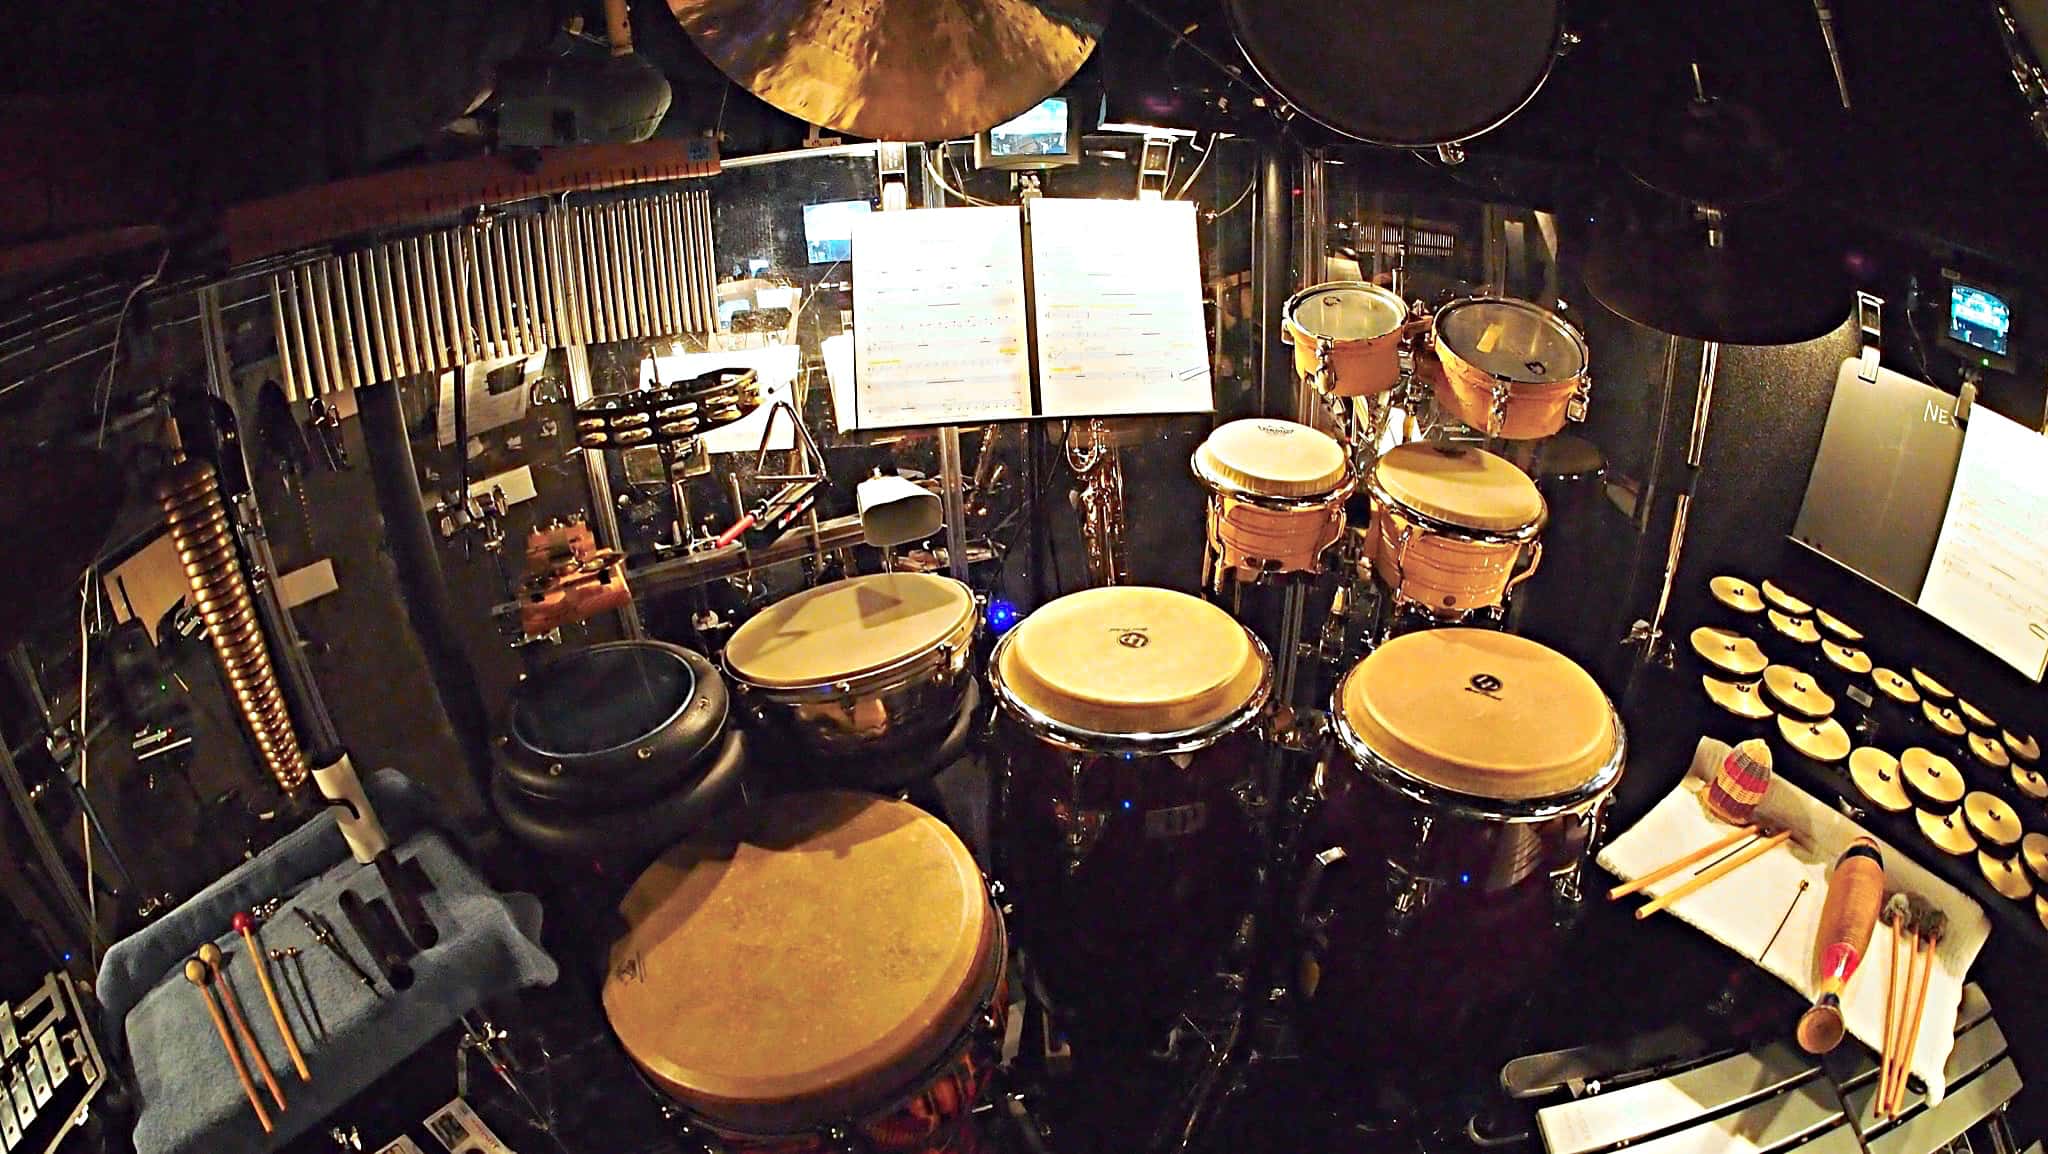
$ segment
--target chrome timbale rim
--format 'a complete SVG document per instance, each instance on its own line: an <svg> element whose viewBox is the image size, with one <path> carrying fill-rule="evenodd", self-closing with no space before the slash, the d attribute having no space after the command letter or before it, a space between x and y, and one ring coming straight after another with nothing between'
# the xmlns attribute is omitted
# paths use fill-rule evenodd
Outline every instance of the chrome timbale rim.
<svg viewBox="0 0 2048 1154"><path fill-rule="evenodd" d="M1401 516L1439 535L1461 540L1489 544L1524 544L1540 536L1547 523L1548 503L1539 496L1541 507L1536 517L1518 528L1507 530L1486 530L1458 524L1416 509L1389 493L1382 485L1376 468L1367 483L1368 494L1374 502L1399 512Z"/></svg>
<svg viewBox="0 0 2048 1154"><path fill-rule="evenodd" d="M1006 683L1001 672L1003 658L1016 635L1014 628L997 643L989 660L988 681L1002 712L1034 738L1057 747L1081 753L1161 756L1199 751L1246 727L1264 711L1274 687L1274 666L1266 645L1248 629L1244 632L1260 663L1261 676L1257 686L1246 702L1225 716L1206 725L1174 731L1127 733L1105 733L1065 723L1019 700Z"/></svg>
<svg viewBox="0 0 2048 1154"><path fill-rule="evenodd" d="M1349 498L1358 486L1358 477L1349 471L1335 486L1321 492L1296 496L1284 496L1254 492L1217 475L1204 464L1201 453L1197 452L1190 457L1191 468L1197 480L1214 494L1229 497L1253 506L1278 512L1315 512L1324 510Z"/></svg>
<svg viewBox="0 0 2048 1154"><path fill-rule="evenodd" d="M1437 311L1431 337L1439 349L1447 352L1471 373L1522 389L1545 390L1584 380L1590 371L1590 349L1585 337L1573 322L1556 313L1529 302L1507 297L1477 296L1457 299ZM1445 337L1442 325L1443 319L1459 310L1479 306L1514 312L1533 312L1574 346L1581 366L1576 372L1531 380L1491 371L1464 355L1455 342Z"/></svg>
<svg viewBox="0 0 2048 1154"><path fill-rule="evenodd" d="M1287 300L1283 308L1283 318L1302 334L1318 341L1327 341L1333 346L1352 344L1365 344L1383 339L1400 331L1408 321L1408 304L1403 298L1382 286L1362 281L1336 281L1311 286L1296 293ZM1383 330L1364 336L1336 336L1318 332L1296 319L1299 304L1310 297L1333 292L1358 292L1374 298L1394 311L1395 322Z"/></svg>
<svg viewBox="0 0 2048 1154"><path fill-rule="evenodd" d="M1332 694L1331 712L1338 741L1361 771L1399 794L1425 806L1484 821L1511 823L1544 821L1589 808L1609 793L1621 775L1626 758L1627 742L1624 725L1610 700L1608 711L1615 738L1614 747L1608 759L1585 783L1565 792L1531 799L1508 800L1468 794L1416 778L1371 747L1342 712L1343 680Z"/></svg>

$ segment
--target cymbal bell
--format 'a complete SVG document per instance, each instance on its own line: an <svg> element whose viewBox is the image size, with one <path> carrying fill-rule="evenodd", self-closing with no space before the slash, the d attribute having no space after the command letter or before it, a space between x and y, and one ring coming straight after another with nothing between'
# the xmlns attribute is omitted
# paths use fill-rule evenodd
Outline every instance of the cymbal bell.
<svg viewBox="0 0 2048 1154"><path fill-rule="evenodd" d="M1750 346L1776 346L1815 340L1839 328L1849 316L1855 295L1840 252L1817 243L1805 232L1785 225L1731 215L1719 245L1709 243L1705 227L1595 231L1584 271L1586 288L1608 309L1637 324L1683 338Z"/></svg>
<svg viewBox="0 0 2048 1154"><path fill-rule="evenodd" d="M94 561L122 503L125 488L119 469L108 455L91 450L51 448L0 456L0 539L14 544L22 557L7 595L0 598L0 650L10 649L22 639L38 617L59 612L56 602L63 600L75 611L77 602L70 597L86 567Z"/></svg>
<svg viewBox="0 0 2048 1154"><path fill-rule="evenodd" d="M742 0L668 0L671 11L700 50L734 82L787 114L827 128L877 140L930 141L969 135L1010 120L1060 89L1085 62L1107 22L1107 0L795 0L771 5Z"/></svg>

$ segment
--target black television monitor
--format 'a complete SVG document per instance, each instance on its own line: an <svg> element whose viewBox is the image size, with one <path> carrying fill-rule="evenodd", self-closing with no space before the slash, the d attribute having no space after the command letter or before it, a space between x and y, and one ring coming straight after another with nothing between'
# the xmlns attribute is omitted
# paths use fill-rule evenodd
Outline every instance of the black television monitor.
<svg viewBox="0 0 2048 1154"><path fill-rule="evenodd" d="M1081 158L1083 129L1079 103L1067 95L1052 96L1010 121L978 134L975 140L975 164L980 169L1023 171L1078 165Z"/></svg>
<svg viewBox="0 0 2048 1154"><path fill-rule="evenodd" d="M1970 364L1998 371L2013 371L2012 328L2013 312L2010 297L2003 291L1950 274L1946 278L1949 286L1945 326L1939 338L1943 345Z"/></svg>
<svg viewBox="0 0 2048 1154"><path fill-rule="evenodd" d="M847 260L851 258L851 233L855 219L872 211L870 202L863 199L815 203L803 206L802 211L808 262L813 264Z"/></svg>

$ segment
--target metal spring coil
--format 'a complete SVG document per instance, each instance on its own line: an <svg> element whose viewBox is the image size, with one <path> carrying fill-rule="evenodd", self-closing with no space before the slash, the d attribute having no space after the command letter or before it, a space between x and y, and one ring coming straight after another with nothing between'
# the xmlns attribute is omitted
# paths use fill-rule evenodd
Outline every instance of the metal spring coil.
<svg viewBox="0 0 2048 1154"><path fill-rule="evenodd" d="M155 491L192 592L194 607L205 623L225 680L269 771L287 794L298 792L307 776L307 767L265 644L256 610L238 559L214 466L202 460L184 459L173 463L157 480Z"/></svg>

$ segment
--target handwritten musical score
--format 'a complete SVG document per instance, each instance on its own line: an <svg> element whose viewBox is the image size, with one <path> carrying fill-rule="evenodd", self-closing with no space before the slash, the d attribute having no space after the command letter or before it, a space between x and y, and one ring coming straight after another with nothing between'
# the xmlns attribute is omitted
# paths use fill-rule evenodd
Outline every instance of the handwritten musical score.
<svg viewBox="0 0 2048 1154"><path fill-rule="evenodd" d="M1968 419L1959 466L1940 534L1918 604L2038 682L2048 671L2048 466L2048 438L1978 404Z"/></svg>
<svg viewBox="0 0 2048 1154"><path fill-rule="evenodd" d="M880 212L858 217L853 226L855 333L854 427L865 429L957 423L1032 416L1021 219L1017 208L999 207Z"/></svg>

